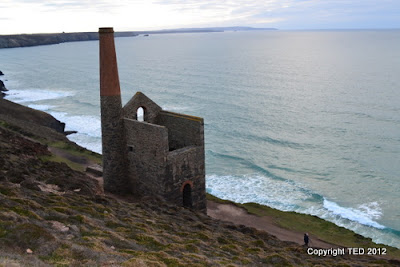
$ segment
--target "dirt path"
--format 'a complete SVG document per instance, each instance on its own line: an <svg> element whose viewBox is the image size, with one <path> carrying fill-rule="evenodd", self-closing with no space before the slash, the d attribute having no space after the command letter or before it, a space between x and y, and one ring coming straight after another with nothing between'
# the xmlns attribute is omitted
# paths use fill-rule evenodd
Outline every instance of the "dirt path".
<svg viewBox="0 0 400 267"><path fill-rule="evenodd" d="M69 160L75 163L77 163L81 165L85 168L91 164L93 164L93 162L89 161L86 157L82 156L77 156L67 152L65 150L53 147L49 147L48 150L55 155Z"/></svg>
<svg viewBox="0 0 400 267"><path fill-rule="evenodd" d="M211 201L207 201L207 213L210 217L224 221L228 221L238 225L243 225L267 232L275 236L279 239L283 241L289 241L297 243L300 245L304 245L303 237L304 233L300 232L293 231L282 228L274 224L272 218L265 216L261 217L254 215L248 213L245 209L229 204L224 204L218 203ZM313 247L326 248L338 247L338 246L323 241L313 236L310 236L311 244Z"/></svg>

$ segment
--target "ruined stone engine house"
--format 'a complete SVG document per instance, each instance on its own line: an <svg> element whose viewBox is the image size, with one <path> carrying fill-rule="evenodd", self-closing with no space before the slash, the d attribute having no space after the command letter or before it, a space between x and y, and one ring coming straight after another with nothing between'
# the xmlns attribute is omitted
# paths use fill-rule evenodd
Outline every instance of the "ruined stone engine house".
<svg viewBox="0 0 400 267"><path fill-rule="evenodd" d="M204 132L204 124L202 118L166 111L141 92L137 92L123 108L122 105L114 40L114 32L112 28L99 28L100 48L100 89L103 159L103 167L104 189L115 194L133 194L137 196L147 196L160 198L180 206L189 207L196 210L206 212L205 177ZM143 121L138 120L138 111L141 107L144 111Z"/></svg>

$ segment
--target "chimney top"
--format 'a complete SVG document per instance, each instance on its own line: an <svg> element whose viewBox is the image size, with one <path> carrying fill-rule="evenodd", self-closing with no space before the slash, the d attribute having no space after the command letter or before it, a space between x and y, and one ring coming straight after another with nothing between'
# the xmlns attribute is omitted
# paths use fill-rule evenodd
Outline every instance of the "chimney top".
<svg viewBox="0 0 400 267"><path fill-rule="evenodd" d="M114 39L113 28L99 28L99 41L100 63L100 96L120 96L120 88L118 72L117 61L115 49Z"/></svg>
<svg viewBox="0 0 400 267"><path fill-rule="evenodd" d="M103 28L99 28L99 32L100 34L105 33L114 33L113 27L101 27Z"/></svg>

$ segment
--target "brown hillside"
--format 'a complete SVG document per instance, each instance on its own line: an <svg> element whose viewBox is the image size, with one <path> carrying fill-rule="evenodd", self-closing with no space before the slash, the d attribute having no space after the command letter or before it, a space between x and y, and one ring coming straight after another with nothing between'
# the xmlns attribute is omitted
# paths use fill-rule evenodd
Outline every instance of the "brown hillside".
<svg viewBox="0 0 400 267"><path fill-rule="evenodd" d="M93 155L78 149L67 141L65 146L59 146L60 134L49 128L42 128L39 136L20 125L12 124L11 120L0 120L0 266L44 266L48 265L67 266L256 266L387 266L399 264L398 261L362 256L319 257L307 255L305 248L295 243L281 241L265 232L241 225L235 225L210 218L204 214L146 199L140 201L128 198L118 198L111 195L102 195L96 180L79 171L72 169L52 154L48 148L57 141L58 147L68 148L65 153L76 155L75 150L82 154ZM46 132L57 139L45 137Z"/></svg>

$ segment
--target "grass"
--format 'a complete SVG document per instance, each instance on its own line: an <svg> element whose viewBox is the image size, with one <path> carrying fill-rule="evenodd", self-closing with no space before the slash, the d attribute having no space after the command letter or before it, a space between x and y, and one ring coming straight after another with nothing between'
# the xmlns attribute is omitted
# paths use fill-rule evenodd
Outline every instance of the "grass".
<svg viewBox="0 0 400 267"><path fill-rule="evenodd" d="M43 144L47 145L48 147L62 150L65 153L70 155L74 157L79 157L84 158L96 164L102 165L102 156L94 152L78 146L76 144L66 141L51 141L38 137L22 128L18 126L8 123L4 121L0 121L0 126L5 128L36 140ZM40 158L44 161L50 161L62 163L66 163L69 167L75 170L83 172L85 168L82 164L74 162L64 157L52 154L51 156L43 156Z"/></svg>
<svg viewBox="0 0 400 267"><path fill-rule="evenodd" d="M53 148L60 150L67 155L69 155L73 158L83 158L93 163L101 165L102 163L102 156L96 153L80 147L68 142L59 141L55 142L45 142L48 147ZM65 157L53 153L49 157L48 155L44 156L41 156L40 159L45 162L50 161L60 163L64 163L68 165L71 169L82 172L86 171L86 166L81 163L75 162Z"/></svg>
<svg viewBox="0 0 400 267"><path fill-rule="evenodd" d="M207 194L207 199L224 204L231 204L246 209L251 214L259 216L267 216L273 219L273 222L278 226L285 229L298 232L307 232L313 236L315 236L326 242L340 246L347 247L378 248L387 248L388 252L388 255L400 258L400 250L396 248L372 242L372 240L355 233L352 231L311 215L301 214L294 212L285 212L255 203L238 204L227 200L223 200L211 195Z"/></svg>
<svg viewBox="0 0 400 267"><path fill-rule="evenodd" d="M11 207L10 210L13 211L18 214L22 216L28 217L34 219L41 219L38 215L33 212L29 210L29 208L17 206L13 206L15 207Z"/></svg>
<svg viewBox="0 0 400 267"><path fill-rule="evenodd" d="M16 132L28 137L35 137L32 133L28 132L20 127L16 126L17 125L10 124L4 121L0 121L0 127L3 127L15 132Z"/></svg>
<svg viewBox="0 0 400 267"><path fill-rule="evenodd" d="M138 234L135 239L137 242L137 243L146 247L149 249L157 251L164 249L166 246L161 243L157 241L152 237L147 235L142 234Z"/></svg>
<svg viewBox="0 0 400 267"><path fill-rule="evenodd" d="M15 196L16 194L13 189L12 189L8 187L4 187L0 185L0 194L2 194L6 196Z"/></svg>
<svg viewBox="0 0 400 267"><path fill-rule="evenodd" d="M58 142L54 142L48 143L48 146L51 147L60 149L70 154L71 155L79 157L84 157L95 163L100 164L102 163L102 157L101 155L83 148L70 143L59 141Z"/></svg>
<svg viewBox="0 0 400 267"><path fill-rule="evenodd" d="M78 163L73 162L65 158L61 157L53 154L49 156L41 156L40 159L44 162L48 162L48 161L60 163L64 163L68 165L71 169L82 172L86 170L85 169L84 166Z"/></svg>

